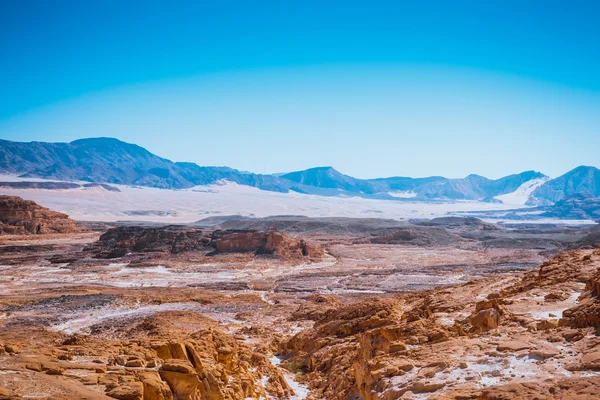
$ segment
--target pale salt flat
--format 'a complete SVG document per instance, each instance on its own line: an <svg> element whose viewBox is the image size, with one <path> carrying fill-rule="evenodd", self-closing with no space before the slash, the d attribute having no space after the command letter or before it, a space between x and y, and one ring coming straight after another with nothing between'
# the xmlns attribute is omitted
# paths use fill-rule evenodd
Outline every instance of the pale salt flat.
<svg viewBox="0 0 600 400"><path fill-rule="evenodd" d="M247 263L246 268L212 269L216 264L199 264L173 270L161 265L146 267L130 267L126 264L119 263L74 269L65 266L61 267L51 266L0 266L0 291L11 292L27 291L32 282L46 284L97 285L124 288L151 287L186 287L192 285L213 284L221 282L246 281L262 277L272 279L283 276L289 276L317 270L326 270L336 264L337 260L331 256L326 256L320 262L291 265L278 264L272 265L255 262ZM220 268L227 268L228 264L223 264Z"/></svg>
<svg viewBox="0 0 600 400"><path fill-rule="evenodd" d="M1 188L0 193L19 196L34 201L43 206L66 213L76 220L93 221L116 221L120 220L161 222L166 223L191 223L207 217L229 215L239 215L257 217L264 217L274 215L303 215L311 217L372 217L398 219L419 218L432 218L470 211L510 210L516 207L506 204L500 204L472 201L462 201L443 203L429 203L410 201L379 200L356 197L328 197L302 194L293 192L287 193L270 192L230 182L224 181L215 184L180 190L173 190L115 185L121 192L113 192L98 188L81 188L62 190L20 189ZM0 180L24 180L13 176L0 175ZM27 179L38 181L45 181L41 179Z"/></svg>
<svg viewBox="0 0 600 400"><path fill-rule="evenodd" d="M201 314L218 322L225 327L231 324L244 324L244 322L235 318L235 314L238 312L235 308L229 311L210 305L204 305L194 302L175 302L155 305L117 306L112 305L97 309L92 309L70 315L64 322L57 324L51 326L51 329L69 334L80 332L84 332L92 326L111 319L128 318L137 318L149 316L159 312L170 311L192 311Z"/></svg>

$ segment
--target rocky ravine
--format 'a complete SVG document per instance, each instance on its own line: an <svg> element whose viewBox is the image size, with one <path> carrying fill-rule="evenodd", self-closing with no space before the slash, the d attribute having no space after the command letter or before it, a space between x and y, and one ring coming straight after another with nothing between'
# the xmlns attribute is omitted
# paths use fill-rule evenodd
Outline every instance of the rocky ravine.
<svg viewBox="0 0 600 400"><path fill-rule="evenodd" d="M231 336L212 326L210 320L200 320L194 313L179 312L166 315L158 313L130 326L122 326L130 338L126 340L100 340L94 335L75 335L60 339L60 335L48 333L44 334L46 343L37 342L36 348L30 343L18 342L16 338L0 346L0 362L2 371L8 371L0 375L0 399L17 399L35 396L46 399L86 399L157 400L185 399L238 400L264 398L268 395L274 398L287 398L294 393L287 384L280 370L270 363L265 353L243 344ZM193 331L188 328L204 326L204 329Z"/></svg>
<svg viewBox="0 0 600 400"><path fill-rule="evenodd" d="M563 253L542 265L539 269L510 278L488 278L461 285L383 299L376 299L341 306L332 299L315 297L313 307L305 306L292 316L292 320L311 319L315 321L314 326L281 343L280 350L288 368L299 372L312 390L312 399L364 399L369 400L418 399L597 399L600 380L600 338L596 336L600 323L599 273L600 250L582 250Z"/></svg>

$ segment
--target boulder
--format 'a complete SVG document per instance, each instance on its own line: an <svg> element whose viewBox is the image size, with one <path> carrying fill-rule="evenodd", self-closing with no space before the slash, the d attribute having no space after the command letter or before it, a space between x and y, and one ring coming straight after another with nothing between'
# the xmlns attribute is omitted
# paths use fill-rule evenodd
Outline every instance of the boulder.
<svg viewBox="0 0 600 400"><path fill-rule="evenodd" d="M487 309L481 310L473 314L470 318L470 322L474 330L478 332L485 332L498 327L500 319L500 312L495 308L491 308Z"/></svg>
<svg viewBox="0 0 600 400"><path fill-rule="evenodd" d="M600 370L600 351L597 352L594 352L586 354L582 356L580 362L582 369Z"/></svg>
<svg viewBox="0 0 600 400"><path fill-rule="evenodd" d="M139 382L132 382L126 385L121 385L107 391L105 394L110 397L121 400L144 400L143 384Z"/></svg>

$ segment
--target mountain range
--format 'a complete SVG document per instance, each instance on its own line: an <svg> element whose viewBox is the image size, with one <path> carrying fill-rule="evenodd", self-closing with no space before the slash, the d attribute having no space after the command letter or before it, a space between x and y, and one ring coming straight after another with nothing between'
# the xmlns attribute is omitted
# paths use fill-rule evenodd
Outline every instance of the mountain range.
<svg viewBox="0 0 600 400"><path fill-rule="evenodd" d="M111 138L88 138L66 143L0 141L0 172L28 178L34 177L67 181L80 181L144 186L168 189L181 189L210 184L225 180L270 191L283 192L292 192L328 196L357 196L369 198L422 201L474 200L500 202L513 194L521 194L529 205L549 205L576 194L582 194L600 197L600 170L594 167L581 166L555 179L550 179L540 172L528 171L494 180L474 174L464 178L452 179L436 176L423 178L395 177L371 179L359 179L340 173L332 167L320 167L288 173L273 175L244 172L227 167L200 166L190 162L174 162L158 156L139 146Z"/></svg>

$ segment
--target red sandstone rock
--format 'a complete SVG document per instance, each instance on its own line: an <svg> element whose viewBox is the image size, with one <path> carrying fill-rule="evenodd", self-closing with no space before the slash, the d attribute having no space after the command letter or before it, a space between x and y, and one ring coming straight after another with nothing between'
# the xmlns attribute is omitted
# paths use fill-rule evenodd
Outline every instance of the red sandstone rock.
<svg viewBox="0 0 600 400"><path fill-rule="evenodd" d="M212 246L220 253L253 252L257 254L269 254L288 259L292 258L313 257L321 257L323 253L322 249L318 246L277 231L226 230L213 232Z"/></svg>
<svg viewBox="0 0 600 400"><path fill-rule="evenodd" d="M65 214L53 211L38 205L34 201L25 200L16 196L6 196L2 195L0 198L0 233L11 234L36 234L59 233L69 233L80 232L81 229L74 220L71 219Z"/></svg>

